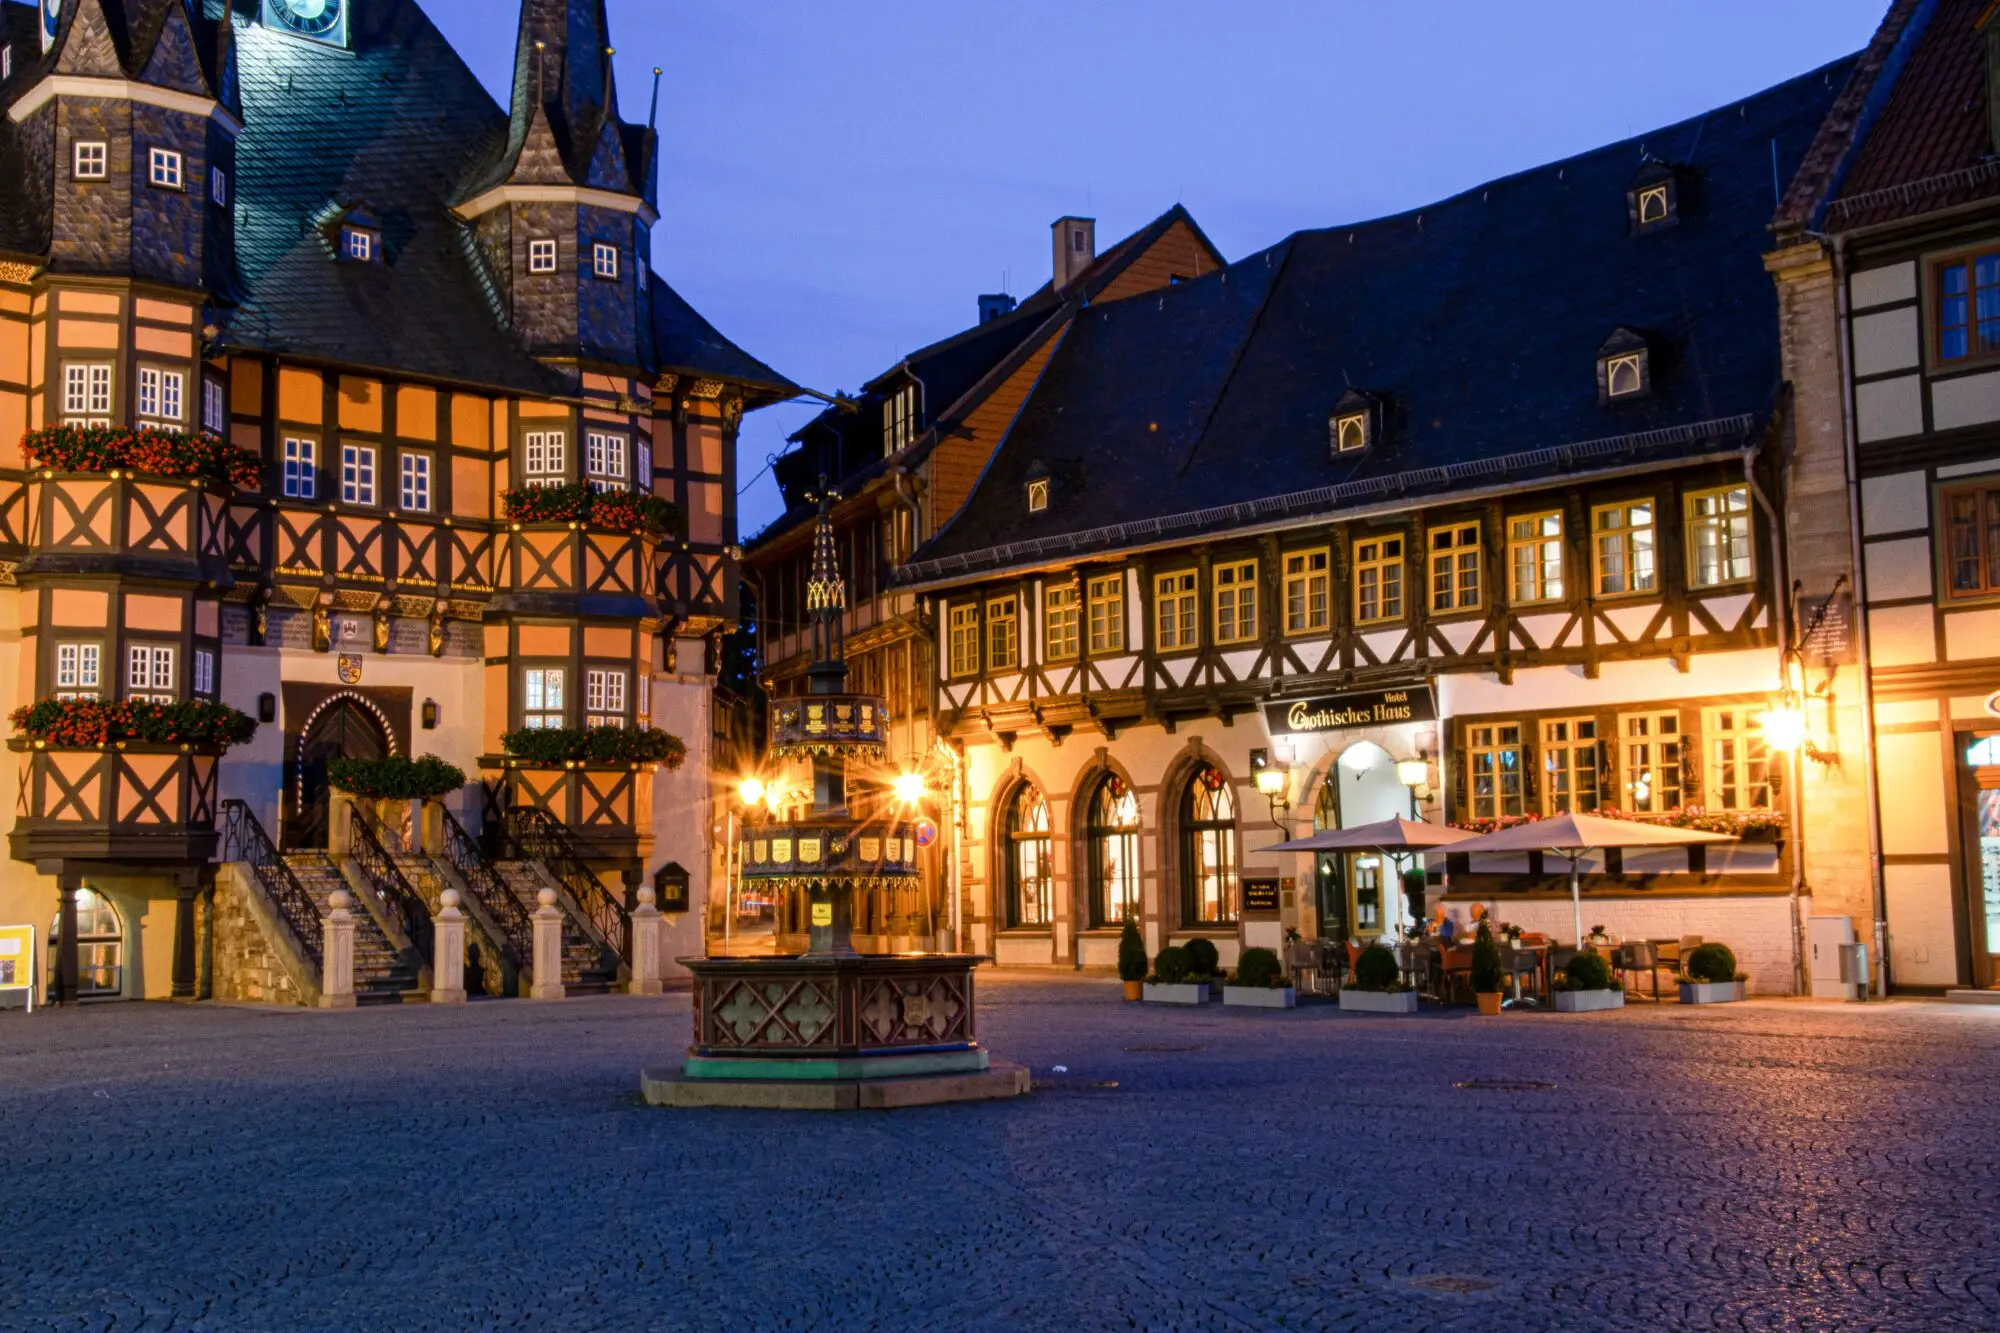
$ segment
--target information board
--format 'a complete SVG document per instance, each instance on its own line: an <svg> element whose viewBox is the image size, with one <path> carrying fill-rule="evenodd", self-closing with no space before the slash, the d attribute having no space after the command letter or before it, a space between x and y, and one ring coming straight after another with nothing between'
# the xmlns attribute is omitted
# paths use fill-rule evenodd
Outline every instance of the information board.
<svg viewBox="0 0 2000 1333"><path fill-rule="evenodd" d="M34 964L36 929L31 925L0 925L0 992L25 991L27 1011L32 1012L35 1004L37 970Z"/></svg>

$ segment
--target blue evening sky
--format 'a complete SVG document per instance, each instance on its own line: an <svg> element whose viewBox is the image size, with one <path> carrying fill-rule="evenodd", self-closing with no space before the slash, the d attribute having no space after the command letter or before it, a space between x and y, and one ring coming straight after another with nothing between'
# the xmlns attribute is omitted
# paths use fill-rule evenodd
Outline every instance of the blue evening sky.
<svg viewBox="0 0 2000 1333"><path fill-rule="evenodd" d="M1586 0L630 0L609 0L622 108L629 120L644 117L654 64L666 67L659 112L663 145L655 266L723 332L797 381L826 392L853 389L908 351L974 322L976 294L1002 288L1025 296L1050 274L1050 223L1065 212L1096 216L1101 248L1181 201L1232 261L1294 231L1411 208L1489 179L1697 114L1861 48L1888 0L1665 0L1638 6ZM516 33L516 0L421 0L503 103ZM780 511L769 473L750 481L814 408L785 405L751 415L743 427L741 529L747 539Z"/></svg>

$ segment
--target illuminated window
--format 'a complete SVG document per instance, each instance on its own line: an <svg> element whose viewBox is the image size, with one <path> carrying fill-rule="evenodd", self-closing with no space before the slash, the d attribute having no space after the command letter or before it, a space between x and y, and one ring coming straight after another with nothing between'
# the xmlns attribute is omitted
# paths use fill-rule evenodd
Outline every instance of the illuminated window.
<svg viewBox="0 0 2000 1333"><path fill-rule="evenodd" d="M1558 512L1513 518L1509 522L1509 561L1511 573L1511 600L1516 604L1558 600L1563 597L1562 518Z"/></svg>
<svg viewBox="0 0 2000 1333"><path fill-rule="evenodd" d="M591 668L586 670L586 726L624 726L627 673L622 670Z"/></svg>
<svg viewBox="0 0 2000 1333"><path fill-rule="evenodd" d="M1571 813L1588 813L1599 808L1599 751L1594 718L1545 720L1541 725L1541 748L1543 813L1550 816Z"/></svg>
<svg viewBox="0 0 2000 1333"><path fill-rule="evenodd" d="M1046 478L1038 478L1027 482L1027 507L1030 513L1044 511L1049 507L1050 489L1050 481Z"/></svg>
<svg viewBox="0 0 2000 1333"><path fill-rule="evenodd" d="M101 687L101 645L97 643L62 643L57 645L56 656L55 696L59 699L95 699Z"/></svg>
<svg viewBox="0 0 2000 1333"><path fill-rule="evenodd" d="M1193 571L1156 576L1154 583L1155 647L1161 652L1195 647L1200 640L1197 620L1197 574Z"/></svg>
<svg viewBox="0 0 2000 1333"><path fill-rule="evenodd" d="M1397 619L1403 615L1403 586L1404 540L1400 537L1356 541L1354 548L1354 580L1355 614L1358 622L1365 623Z"/></svg>
<svg viewBox="0 0 2000 1333"><path fill-rule="evenodd" d="M1717 809L1739 810L1770 808L1771 802L1769 751L1756 715L1749 705L1708 709L1705 720L1705 736L1709 765L1706 781L1706 804Z"/></svg>
<svg viewBox="0 0 2000 1333"><path fill-rule="evenodd" d="M883 404L883 452L886 457L898 452L910 445L916 429L916 390L914 385L906 385L887 398Z"/></svg>
<svg viewBox="0 0 2000 1333"><path fill-rule="evenodd" d="M1015 928L1045 926L1051 921L1053 892L1052 847L1048 810L1040 791L1025 782L1016 789L1004 808L1007 926Z"/></svg>
<svg viewBox="0 0 2000 1333"><path fill-rule="evenodd" d="M1666 221L1670 215L1670 189L1668 184L1660 183L1637 191L1635 205L1638 224L1643 227Z"/></svg>
<svg viewBox="0 0 2000 1333"><path fill-rule="evenodd" d="M375 256L376 246L375 236L372 232L358 228L349 227L342 229L342 246L344 256L349 260L365 263L372 262Z"/></svg>
<svg viewBox="0 0 2000 1333"><path fill-rule="evenodd" d="M524 434L524 485L531 487L561 486L566 478L566 434L561 431L529 431Z"/></svg>
<svg viewBox="0 0 2000 1333"><path fill-rule="evenodd" d="M1655 561L1656 538L1653 501L1647 500L1598 507L1593 510L1593 553L1597 594L1607 597L1657 589Z"/></svg>
<svg viewBox="0 0 2000 1333"><path fill-rule="evenodd" d="M1946 564L1949 595L1959 597L2000 593L2000 487L1973 487L1945 492L1941 501L1947 520Z"/></svg>
<svg viewBox="0 0 2000 1333"><path fill-rule="evenodd" d="M1329 551L1321 550L1287 553L1283 558L1285 613L1286 634L1299 634L1326 630L1330 623L1330 590Z"/></svg>
<svg viewBox="0 0 2000 1333"><path fill-rule="evenodd" d="M1342 453L1365 449L1369 441L1369 418L1367 413L1351 413L1336 416L1333 428L1336 450Z"/></svg>
<svg viewBox="0 0 2000 1333"><path fill-rule="evenodd" d="M1678 808L1682 799L1682 739L1677 711L1620 716L1619 720L1624 808L1635 813L1662 813Z"/></svg>
<svg viewBox="0 0 2000 1333"><path fill-rule="evenodd" d="M311 499L316 496L316 440L288 436L283 442L283 470L282 487L283 495L290 498Z"/></svg>
<svg viewBox="0 0 2000 1333"><path fill-rule="evenodd" d="M1107 775L1099 781L1088 808L1086 832L1089 886L1089 923L1094 929L1117 925L1140 912L1140 856L1138 842L1139 813L1135 794L1118 776Z"/></svg>
<svg viewBox="0 0 2000 1333"><path fill-rule="evenodd" d="M949 674L954 677L966 677L976 675L979 669L979 630L978 609L976 605L951 606L949 617Z"/></svg>
<svg viewBox="0 0 2000 1333"><path fill-rule="evenodd" d="M1471 815L1478 820L1523 815L1522 746L1522 727L1512 722L1469 726L1467 730Z"/></svg>
<svg viewBox="0 0 2000 1333"><path fill-rule="evenodd" d="M1233 924L1238 915L1237 835L1232 791L1222 772L1205 764L1189 779L1181 800L1181 916L1184 927Z"/></svg>
<svg viewBox="0 0 2000 1333"><path fill-rule="evenodd" d="M561 668L529 668L524 672L523 727L538 729L559 729L565 726L565 670Z"/></svg>
<svg viewBox="0 0 2000 1333"><path fill-rule="evenodd" d="M1073 659L1078 655L1080 631L1079 589L1074 583L1049 586L1045 590L1045 635L1047 660L1058 661Z"/></svg>
<svg viewBox="0 0 2000 1333"><path fill-rule="evenodd" d="M1216 565L1212 572L1216 643L1237 643L1255 640L1258 635L1257 592L1257 563L1252 560Z"/></svg>
<svg viewBox="0 0 2000 1333"><path fill-rule="evenodd" d="M1752 529L1749 492L1747 484L1693 493L1684 498L1690 587L1702 588L1744 581L1753 576Z"/></svg>
<svg viewBox="0 0 2000 1333"><path fill-rule="evenodd" d="M1482 603L1480 532L1477 522L1430 530L1429 537L1430 607L1434 612L1475 611Z"/></svg>
<svg viewBox="0 0 2000 1333"><path fill-rule="evenodd" d="M1010 596L988 599L986 606L987 666L989 670L1013 669L1018 663L1018 631L1016 598Z"/></svg>
<svg viewBox="0 0 2000 1333"><path fill-rule="evenodd" d="M1112 574L1090 579L1086 586L1090 628L1089 648L1093 655L1118 652L1124 649L1125 609L1124 604L1124 578L1122 574Z"/></svg>

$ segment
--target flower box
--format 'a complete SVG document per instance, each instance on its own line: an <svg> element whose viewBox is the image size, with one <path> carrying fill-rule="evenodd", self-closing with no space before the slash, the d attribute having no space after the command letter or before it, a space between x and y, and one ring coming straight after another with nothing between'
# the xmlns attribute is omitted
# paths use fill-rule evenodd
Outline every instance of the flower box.
<svg viewBox="0 0 2000 1333"><path fill-rule="evenodd" d="M1683 1004L1706 1004L1736 1002L1745 999L1745 984L1740 982L1704 983L1681 981L1679 985L1679 1001Z"/></svg>
<svg viewBox="0 0 2000 1333"><path fill-rule="evenodd" d="M1255 987L1232 985L1224 985L1223 990L1223 1003L1227 1006L1289 1009L1296 1007L1296 990L1291 987Z"/></svg>
<svg viewBox="0 0 2000 1333"><path fill-rule="evenodd" d="M1344 986L1339 993L1339 1004L1342 1011L1410 1015L1418 1012L1418 996L1415 991L1383 992L1367 991Z"/></svg>
<svg viewBox="0 0 2000 1333"><path fill-rule="evenodd" d="M1594 1012L1624 1008L1625 997L1622 990L1612 989L1592 990L1557 990L1554 994L1556 1012L1568 1013Z"/></svg>
<svg viewBox="0 0 2000 1333"><path fill-rule="evenodd" d="M1209 1002L1209 987L1204 983L1186 983L1170 984L1149 982L1144 984L1144 1001L1152 1003L1199 1005Z"/></svg>

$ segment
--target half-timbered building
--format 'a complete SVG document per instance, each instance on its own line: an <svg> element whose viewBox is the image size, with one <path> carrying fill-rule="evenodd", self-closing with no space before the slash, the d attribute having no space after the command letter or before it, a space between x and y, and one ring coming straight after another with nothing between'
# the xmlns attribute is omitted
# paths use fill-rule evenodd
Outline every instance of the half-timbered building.
<svg viewBox="0 0 2000 1333"><path fill-rule="evenodd" d="M475 842L484 822L535 885L555 886L591 974L612 981L624 968L622 927L641 882L703 892L711 846L706 755L714 646L736 613L734 444L741 413L793 392L785 379L720 336L652 267L660 127L620 106L603 0L521 0L510 106L497 106L415 2L399 0L7 0L0 5L0 628L20 649L0 662L0 693L15 700L220 701L257 720L254 738L231 749L161 740L100 745L15 739L4 778L12 860L0 880L0 919L61 930L59 994L310 996L327 885L355 886L389 954L416 943L393 919L462 877L499 954L520 965L521 919ZM477 779L450 800L454 869L328 861L330 758L436 753ZM511 731L650 725L684 739L687 765L521 757L501 742ZM216 890L217 856L246 867Z"/></svg>
<svg viewBox="0 0 2000 1333"><path fill-rule="evenodd" d="M1778 522L1791 409L1781 375L1773 288L1761 265L1778 172L1796 167L1850 71L1845 61L1691 119L1394 216L1300 233L1211 274L1135 299L1077 310L962 509L891 580L935 630L935 729L964 750L968 837L960 852L968 946L1013 964L1103 965L1114 961L1121 918L1137 913L1150 951L1197 935L1214 937L1227 964L1243 944L1279 945L1286 932L1368 940L1440 906L1462 919L1475 903L1530 929L1569 932L1566 867L1551 857L1435 864L1418 895L1380 855L1314 858L1265 850L1303 831L1411 815L1481 826L1586 810L1731 829L1743 840L1706 856L1606 853L1585 864L1585 919L1627 939L1700 935L1732 943L1756 990L1791 990L1809 895L1788 830L1795 789L1758 720L1777 698L1789 611Z"/></svg>

